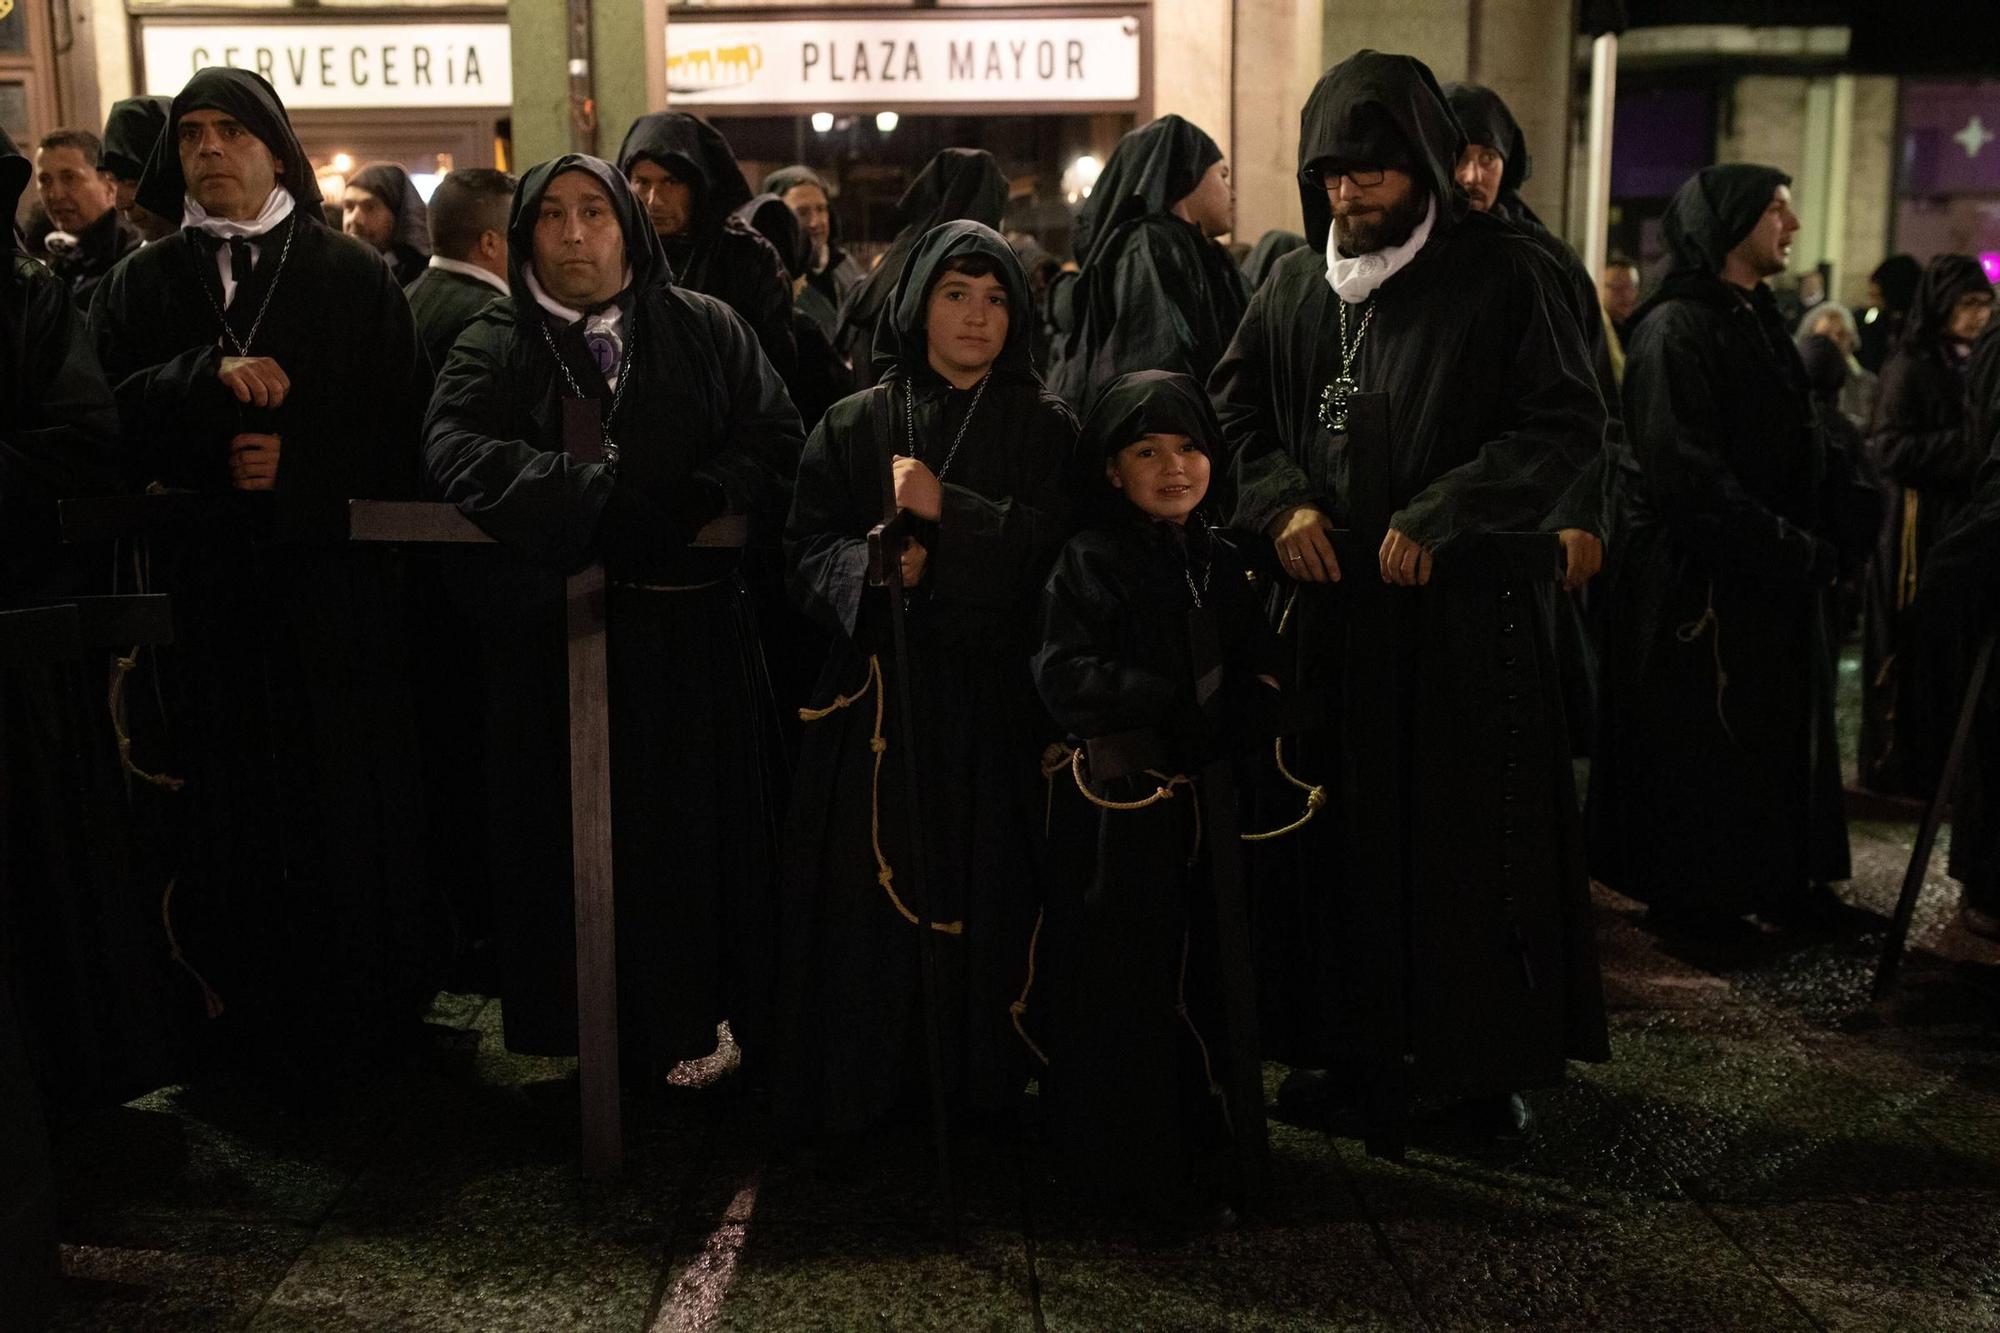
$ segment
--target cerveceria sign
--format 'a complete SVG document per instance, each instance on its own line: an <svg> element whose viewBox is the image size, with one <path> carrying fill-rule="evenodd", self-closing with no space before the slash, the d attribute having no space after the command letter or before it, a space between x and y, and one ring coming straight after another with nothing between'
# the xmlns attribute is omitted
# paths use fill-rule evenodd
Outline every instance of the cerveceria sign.
<svg viewBox="0 0 2000 1333"><path fill-rule="evenodd" d="M1140 97L1140 25L1134 16L1070 18L897 18L756 21L671 21L668 26L667 82L671 99L679 103L826 106L850 101L868 104L986 102L1132 103Z"/></svg>
<svg viewBox="0 0 2000 1333"><path fill-rule="evenodd" d="M272 83L287 106L296 109L508 106L512 101L509 27L504 23L355 24L337 23L193 25L146 23L142 34L146 91L173 96L194 71L213 64L252 69Z"/></svg>

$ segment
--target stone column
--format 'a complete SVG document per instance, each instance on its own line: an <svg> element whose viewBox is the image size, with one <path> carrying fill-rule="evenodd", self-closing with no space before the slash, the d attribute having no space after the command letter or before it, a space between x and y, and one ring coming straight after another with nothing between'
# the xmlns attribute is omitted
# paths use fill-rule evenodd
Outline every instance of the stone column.
<svg viewBox="0 0 2000 1333"><path fill-rule="evenodd" d="M514 170L519 170L571 150L567 29L568 7L564 0L508 0L514 87L513 118ZM647 111L665 109L665 0L593 4L592 36L598 155L611 159L631 121Z"/></svg>

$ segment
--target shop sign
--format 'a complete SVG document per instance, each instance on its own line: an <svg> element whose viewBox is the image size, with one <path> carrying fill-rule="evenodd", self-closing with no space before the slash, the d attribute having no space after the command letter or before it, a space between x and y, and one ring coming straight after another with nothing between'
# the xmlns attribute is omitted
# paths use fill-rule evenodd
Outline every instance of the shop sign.
<svg viewBox="0 0 2000 1333"><path fill-rule="evenodd" d="M1140 23L1134 16L1065 18L837 19L811 20L669 21L667 32L667 81L670 99L677 103L816 107L841 104L1044 102L1130 104L1140 98Z"/></svg>
<svg viewBox="0 0 2000 1333"><path fill-rule="evenodd" d="M223 65L253 70L272 83L288 109L329 109L510 106L512 101L510 32L507 23L301 24L185 25L145 23L142 42L146 91L173 96L200 67Z"/></svg>

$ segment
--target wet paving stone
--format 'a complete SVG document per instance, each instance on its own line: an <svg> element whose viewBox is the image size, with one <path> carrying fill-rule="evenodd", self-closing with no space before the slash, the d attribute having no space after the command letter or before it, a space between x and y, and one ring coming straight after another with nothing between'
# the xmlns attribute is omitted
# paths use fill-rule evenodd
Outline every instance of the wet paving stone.
<svg viewBox="0 0 2000 1333"><path fill-rule="evenodd" d="M65 1278L61 1299L49 1333L203 1333L241 1327L253 1316L314 1236L310 1227L284 1223L137 1215L66 1227L62 1256Z"/></svg>

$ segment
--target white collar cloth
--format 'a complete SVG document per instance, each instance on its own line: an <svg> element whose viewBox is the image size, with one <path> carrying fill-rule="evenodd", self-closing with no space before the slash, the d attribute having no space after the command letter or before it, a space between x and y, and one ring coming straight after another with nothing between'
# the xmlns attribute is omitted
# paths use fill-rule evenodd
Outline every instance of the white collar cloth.
<svg viewBox="0 0 2000 1333"><path fill-rule="evenodd" d="M1349 304L1358 304L1368 299L1384 283L1411 262L1421 250L1431 234L1436 211L1434 198L1428 199L1424 218L1402 244L1379 251L1351 257L1339 254L1335 228L1329 227L1326 250L1327 281L1341 300Z"/></svg>
<svg viewBox="0 0 2000 1333"><path fill-rule="evenodd" d="M615 302L589 314L561 304L545 292L530 265L523 268L524 280L530 293L541 308L567 325L584 322L583 336L586 348L611 389L617 388L624 344L621 330L623 311ZM624 288L630 288L632 276L629 266L624 273Z"/></svg>
<svg viewBox="0 0 2000 1333"><path fill-rule="evenodd" d="M493 288L501 295L511 295L508 283L502 278L482 266L433 254L428 263L428 267L481 281Z"/></svg>
<svg viewBox="0 0 2000 1333"><path fill-rule="evenodd" d="M190 195L184 197L184 213L182 225L222 239L253 239L264 235L292 214L296 202L284 186L274 186L257 215L247 222L212 216ZM215 256L224 297L224 309L228 308L234 297L236 286L227 245L217 248ZM262 258L253 249L252 266Z"/></svg>

